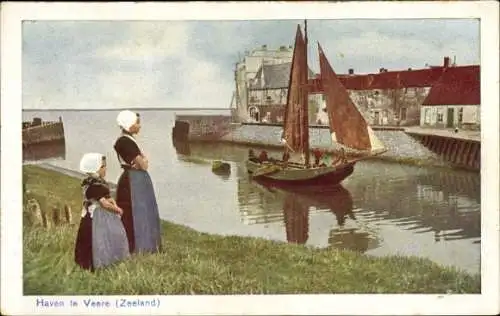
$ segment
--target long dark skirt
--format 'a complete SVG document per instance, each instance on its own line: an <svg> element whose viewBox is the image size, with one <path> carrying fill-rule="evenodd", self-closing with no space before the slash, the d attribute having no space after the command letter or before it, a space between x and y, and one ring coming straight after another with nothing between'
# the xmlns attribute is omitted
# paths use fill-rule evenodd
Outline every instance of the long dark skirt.
<svg viewBox="0 0 500 316"><path fill-rule="evenodd" d="M149 173L141 170L125 169L118 182L117 191L117 203L124 211L122 219L128 239L130 252L155 252L160 251L161 247L160 222L159 212L152 182Z"/></svg>
<svg viewBox="0 0 500 316"><path fill-rule="evenodd" d="M82 268L88 270L94 271L92 249L92 219L87 211L85 216L81 218L81 219L76 239L75 248L75 262Z"/></svg>
<svg viewBox="0 0 500 316"><path fill-rule="evenodd" d="M119 216L98 206L93 213L93 217L88 213L81 219L80 226L77 234L77 238L75 248L75 262L83 268L93 271L98 268L104 267L127 258L129 255L128 243L124 227Z"/></svg>

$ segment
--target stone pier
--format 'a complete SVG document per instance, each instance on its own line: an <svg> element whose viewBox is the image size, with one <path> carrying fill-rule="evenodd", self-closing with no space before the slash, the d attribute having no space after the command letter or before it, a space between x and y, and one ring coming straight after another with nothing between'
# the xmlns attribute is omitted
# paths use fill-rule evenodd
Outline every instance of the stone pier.
<svg viewBox="0 0 500 316"><path fill-rule="evenodd" d="M481 144L480 131L457 130L447 129L433 129L416 127L406 128L406 133L416 139L424 146L444 159L454 165L474 170L480 170L481 154Z"/></svg>

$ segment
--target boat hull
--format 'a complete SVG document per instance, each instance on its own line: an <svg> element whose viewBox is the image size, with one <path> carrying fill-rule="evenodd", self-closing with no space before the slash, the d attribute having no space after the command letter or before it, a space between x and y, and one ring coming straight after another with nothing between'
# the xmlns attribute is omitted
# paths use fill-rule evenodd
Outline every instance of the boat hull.
<svg viewBox="0 0 500 316"><path fill-rule="evenodd" d="M353 173L355 162L348 162L348 163L332 167L325 167L305 169L295 169L293 168L281 170L272 173L255 176L253 178L264 184L292 189L295 187L312 186L320 186L335 185L340 183ZM247 169L248 173L252 174L264 165L251 161L247 161Z"/></svg>

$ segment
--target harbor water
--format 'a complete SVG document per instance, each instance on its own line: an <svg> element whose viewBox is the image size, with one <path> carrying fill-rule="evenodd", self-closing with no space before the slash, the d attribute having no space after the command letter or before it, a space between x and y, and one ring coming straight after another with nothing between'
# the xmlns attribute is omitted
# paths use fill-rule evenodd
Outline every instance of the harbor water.
<svg viewBox="0 0 500 316"><path fill-rule="evenodd" d="M153 180L162 218L200 231L224 235L251 236L324 248L344 248L375 256L396 255L424 257L442 265L453 266L472 273L480 273L480 173L407 165L369 160L357 163L353 174L343 182L342 186L330 192L294 193L265 187L251 180L246 171L244 162L249 148L219 144L193 144L174 147L171 135L176 113L167 110L140 111L142 128L138 141L150 161L150 173ZM66 145L49 145L43 148L31 149L23 154L25 161L44 161L60 167L77 170L80 157L87 152L100 152L108 156L108 181L116 182L121 171L112 145L120 133L115 120L118 111L47 111L41 112L23 111L23 120L27 121L37 117L47 120L63 119L65 132ZM229 173L212 173L210 163L214 159L228 161L232 167Z"/></svg>

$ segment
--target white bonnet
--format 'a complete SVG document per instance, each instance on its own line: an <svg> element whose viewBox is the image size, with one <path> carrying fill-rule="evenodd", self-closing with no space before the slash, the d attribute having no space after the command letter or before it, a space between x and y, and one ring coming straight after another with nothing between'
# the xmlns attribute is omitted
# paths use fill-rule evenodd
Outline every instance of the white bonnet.
<svg viewBox="0 0 500 316"><path fill-rule="evenodd" d="M136 123L137 121L137 115L136 113L129 110L123 110L118 114L117 118L117 122L120 127L127 131L129 131L130 127Z"/></svg>
<svg viewBox="0 0 500 316"><path fill-rule="evenodd" d="M82 172L89 173L95 173L101 168L103 161L104 156L102 154L98 153L85 153L80 161L80 169Z"/></svg>

